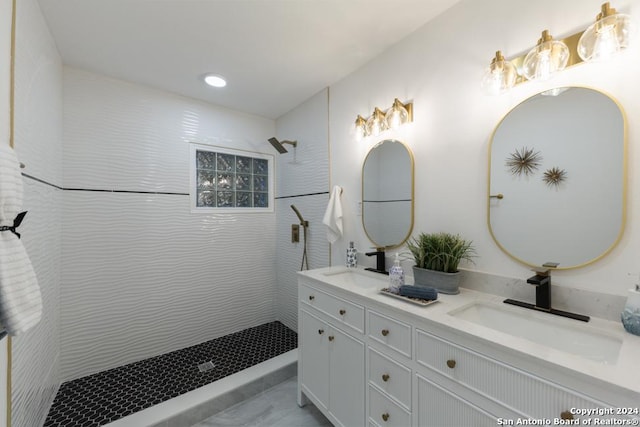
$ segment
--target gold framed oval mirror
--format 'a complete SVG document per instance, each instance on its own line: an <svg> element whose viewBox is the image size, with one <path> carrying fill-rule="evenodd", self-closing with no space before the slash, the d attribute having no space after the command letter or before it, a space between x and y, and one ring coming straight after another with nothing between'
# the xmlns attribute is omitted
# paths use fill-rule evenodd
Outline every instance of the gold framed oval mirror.
<svg viewBox="0 0 640 427"><path fill-rule="evenodd" d="M600 259L616 245L623 233L626 215L626 121L621 107L613 98L599 91L582 87L564 87L541 93L527 99L511 110L494 129L489 148L488 223L491 235L499 247L510 256L527 265L536 266L551 262L559 264L558 270L580 267Z"/></svg>
<svg viewBox="0 0 640 427"><path fill-rule="evenodd" d="M378 247L391 248L402 245L410 236L413 226L414 192L414 159L411 150L402 142L395 140L383 140L374 146L368 153L364 161L362 169L362 221L365 233L374 246Z"/></svg>

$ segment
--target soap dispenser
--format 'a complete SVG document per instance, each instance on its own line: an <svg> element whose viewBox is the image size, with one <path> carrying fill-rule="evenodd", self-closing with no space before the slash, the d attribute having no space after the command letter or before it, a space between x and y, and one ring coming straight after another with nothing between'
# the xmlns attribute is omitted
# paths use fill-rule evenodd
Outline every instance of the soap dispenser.
<svg viewBox="0 0 640 427"><path fill-rule="evenodd" d="M624 310L621 315L621 320L624 327L627 332L640 336L640 285L636 284L634 289L629 289L629 292L626 304Z"/></svg>
<svg viewBox="0 0 640 427"><path fill-rule="evenodd" d="M389 281L390 279L389 288L389 292L396 294L398 294L401 286L404 286L404 272L400 264L399 254L397 252L395 256L394 264L389 270Z"/></svg>
<svg viewBox="0 0 640 427"><path fill-rule="evenodd" d="M357 250L354 246L354 242L352 240L349 244L349 246L346 251L346 266L349 268L356 268L357 266Z"/></svg>

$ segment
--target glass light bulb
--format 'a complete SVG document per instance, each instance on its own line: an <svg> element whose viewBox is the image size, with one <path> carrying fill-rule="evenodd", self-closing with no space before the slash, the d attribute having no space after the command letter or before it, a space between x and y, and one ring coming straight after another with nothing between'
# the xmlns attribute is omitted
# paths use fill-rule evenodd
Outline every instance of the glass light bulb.
<svg viewBox="0 0 640 427"><path fill-rule="evenodd" d="M549 35L545 41L545 32L539 44L530 51L526 56L523 62L523 74L529 80L547 80L552 77L555 73L565 69L568 62L569 56L569 50L565 43L551 39Z"/></svg>
<svg viewBox="0 0 640 427"><path fill-rule="evenodd" d="M357 141L361 141L363 139L367 136L366 124L366 120L362 117L359 114L355 122L355 137Z"/></svg>
<svg viewBox="0 0 640 427"><path fill-rule="evenodd" d="M600 14L598 20L584 31L578 42L578 55L585 61L601 61L609 59L614 55L625 50L628 47L634 32L634 28L628 15L620 14L617 13L602 17Z"/></svg>
<svg viewBox="0 0 640 427"><path fill-rule="evenodd" d="M384 113L376 107L372 116L367 120L366 129L368 135L374 135L374 136L378 135L387 129L386 122L384 117Z"/></svg>
<svg viewBox="0 0 640 427"><path fill-rule="evenodd" d="M396 98L392 107L386 114L385 118L387 127L390 129L396 129L409 121L409 115L406 109L400 101Z"/></svg>
<svg viewBox="0 0 640 427"><path fill-rule="evenodd" d="M609 60L613 54L614 55L622 49L616 33L616 25L602 25L596 32L596 37L594 45L593 60Z"/></svg>
<svg viewBox="0 0 640 427"><path fill-rule="evenodd" d="M481 89L488 95L497 95L505 92L515 85L517 77L517 72L515 66L510 62L505 60L501 53L498 51L490 66L486 69L481 82Z"/></svg>

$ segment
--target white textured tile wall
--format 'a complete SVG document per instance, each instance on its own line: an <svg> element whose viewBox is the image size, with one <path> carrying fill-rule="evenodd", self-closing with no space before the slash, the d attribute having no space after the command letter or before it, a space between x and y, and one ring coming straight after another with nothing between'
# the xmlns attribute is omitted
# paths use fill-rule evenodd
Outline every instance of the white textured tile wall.
<svg viewBox="0 0 640 427"><path fill-rule="evenodd" d="M59 310L61 243L61 190L25 177L23 207L28 213L20 229L22 239L36 272L43 299L43 314L39 324L27 332L12 339L12 427L30 427L42 425L60 383L59 360ZM15 149L20 161L26 164L24 172L38 179L60 186L62 179L62 146L61 142L62 108L61 87L62 65L54 43L41 14L36 0L20 0L17 4L16 43L15 120Z"/></svg>
<svg viewBox="0 0 640 427"><path fill-rule="evenodd" d="M190 213L189 195L144 194L140 191L187 193L189 180L189 142L207 143L249 150L268 151L267 138L275 133L274 121L211 106L197 101L75 69L64 69L64 188L134 191L129 193L64 190L62 290L61 295L61 374L64 381L194 344L275 319L275 244L276 222L274 213L237 214L212 214Z"/></svg>
<svg viewBox="0 0 640 427"><path fill-rule="evenodd" d="M300 230L300 243L291 243L291 224L299 224L298 218L290 207L291 203L296 206L304 218L310 224L307 233L307 247L308 265L310 269L319 268L328 266L329 256L329 245L326 239L326 227L321 223L329 197L326 193L320 195L296 197L280 199L276 201L277 227L277 299L277 313L278 319L293 330L297 330L297 273L301 268L301 264L304 247L304 240L302 226Z"/></svg>
<svg viewBox="0 0 640 427"><path fill-rule="evenodd" d="M262 152L270 152L266 139L274 133L274 121L233 111L139 85L72 68L64 68L64 187L135 191L188 192L189 180L189 143L194 142Z"/></svg>
<svg viewBox="0 0 640 427"><path fill-rule="evenodd" d="M63 379L67 380L202 342L237 330L274 320L274 256L273 239L275 224L272 214L220 215L190 214L188 196L64 191L64 213L63 274L61 328L62 357L61 366Z"/></svg>
<svg viewBox="0 0 640 427"><path fill-rule="evenodd" d="M25 178L23 207L28 213L20 228L21 237L36 272L43 300L43 313L40 323L27 332L12 339L13 352L12 363L12 427L22 426L27 427L42 425L60 383L59 342L60 271L61 225L61 205L62 191L45 184Z"/></svg>
<svg viewBox="0 0 640 427"><path fill-rule="evenodd" d="M62 130L62 113L61 108L62 86L62 63L55 44L42 15L36 0L26 0L17 4L16 45L16 61L14 121L15 131L15 149L19 158L28 167L23 171L51 183L62 185L62 153L60 137Z"/></svg>
<svg viewBox="0 0 640 427"><path fill-rule="evenodd" d="M277 318L292 329L297 330L297 273L300 269L303 250L303 233L300 229L300 243L291 243L291 225L300 222L289 205L294 204L309 223L307 249L310 269L329 266L329 245L326 239L326 227L321 223L329 199L328 128L328 89L325 89L282 117L277 120L277 135L280 140L298 140L298 145L295 150L287 146L288 152L277 157L277 193L280 198L276 201L277 227Z"/></svg>
<svg viewBox="0 0 640 427"><path fill-rule="evenodd" d="M328 89L325 89L277 120L277 136L279 140L296 140L298 143L296 148L286 145L288 152L283 154L277 154L277 188L276 193L278 197L289 196L294 196L319 192L325 192L329 190L329 154L328 131Z"/></svg>

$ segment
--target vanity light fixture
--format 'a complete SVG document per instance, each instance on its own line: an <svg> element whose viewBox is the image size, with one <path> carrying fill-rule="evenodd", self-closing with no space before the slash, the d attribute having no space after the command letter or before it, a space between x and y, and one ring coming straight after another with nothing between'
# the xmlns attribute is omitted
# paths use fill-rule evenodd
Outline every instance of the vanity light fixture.
<svg viewBox="0 0 640 427"><path fill-rule="evenodd" d="M553 39L548 30L544 30L541 37L538 41L538 43L526 56L523 62L523 74L529 80L548 80L555 73L561 71L566 67L569 56L569 48L564 42Z"/></svg>
<svg viewBox="0 0 640 427"><path fill-rule="evenodd" d="M579 39L577 51L580 57L585 61L592 61L607 60L613 55L627 48L631 37L632 29L630 15L620 14L606 2L601 7L601 11L596 18L596 22L587 28Z"/></svg>
<svg viewBox="0 0 640 427"><path fill-rule="evenodd" d="M528 80L546 80L559 71L582 62L608 59L613 54L627 48L629 44L633 30L630 17L616 12L607 2L601 6L601 13L596 17L596 22L584 31L572 35L562 40L553 40L548 30L544 31L536 46L526 54L506 60L499 50L485 73L481 83L482 90L489 95L497 95L505 92L515 85Z"/></svg>
<svg viewBox="0 0 640 427"><path fill-rule="evenodd" d="M388 129L396 129L405 124L413 121L413 105L411 102L404 104L396 97L393 104L385 113L376 106L370 117L366 119L359 114L355 121L355 136L358 141L368 136L378 135Z"/></svg>

